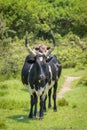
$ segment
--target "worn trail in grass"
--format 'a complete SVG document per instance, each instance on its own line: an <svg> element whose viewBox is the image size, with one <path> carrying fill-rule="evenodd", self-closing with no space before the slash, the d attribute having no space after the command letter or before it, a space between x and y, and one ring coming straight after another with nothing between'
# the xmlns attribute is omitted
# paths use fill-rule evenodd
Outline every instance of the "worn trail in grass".
<svg viewBox="0 0 87 130"><path fill-rule="evenodd" d="M65 76L66 79L61 89L58 93L57 95L57 99L62 98L65 92L66 93L68 91L72 90L71 89L70 85L72 81L79 79L81 77L77 77Z"/></svg>

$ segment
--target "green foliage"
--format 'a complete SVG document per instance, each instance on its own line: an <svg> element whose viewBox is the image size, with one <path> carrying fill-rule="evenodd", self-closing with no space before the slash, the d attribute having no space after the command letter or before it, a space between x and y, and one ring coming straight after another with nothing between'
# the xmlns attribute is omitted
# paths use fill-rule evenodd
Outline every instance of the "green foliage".
<svg viewBox="0 0 87 130"><path fill-rule="evenodd" d="M61 106L65 106L69 105L68 100L67 102L65 98L62 98L58 100L58 105Z"/></svg>
<svg viewBox="0 0 87 130"><path fill-rule="evenodd" d="M0 129L5 129L6 127L5 121L1 121L0 119Z"/></svg>
<svg viewBox="0 0 87 130"><path fill-rule="evenodd" d="M84 69L87 65L87 50L86 52L87 46L87 41L86 37L87 27L87 10L86 6L87 4L86 0L83 2L79 0L63 0L65 1L59 0L54 0L56 1L48 0L35 0L37 1L29 0L23 0L25 1L19 0L13 0L15 1L9 0L5 0L7 1L0 0L0 79L1 81L6 79L13 78L17 78L21 71L26 55L28 55L24 45L24 40L19 41L19 39L24 39L26 30L29 32L29 43L32 47L34 44L41 43L46 43L46 44L51 46L52 41L49 32L52 29L54 32L56 39L56 43L57 47L55 49L53 53L57 55L57 56L61 62L63 67L68 68L72 67L76 67L77 71L79 69Z"/></svg>
<svg viewBox="0 0 87 130"><path fill-rule="evenodd" d="M73 110L75 108L77 108L77 106L74 102L72 105Z"/></svg>
<svg viewBox="0 0 87 130"><path fill-rule="evenodd" d="M57 41L59 42L56 42L57 46L56 46L54 51L53 54L57 54L56 55L61 62L63 68L72 68L76 67L76 70L83 69L87 66L87 62L86 58L87 56L87 52L85 48L86 48L87 43L84 41L83 41L78 37L74 34L70 33L64 37L59 36L61 35L56 35ZM10 42L6 44L2 43L0 43L0 58L1 62L0 67L0 79L1 81L6 79L13 78L19 78L21 75L21 70L23 66L25 58L28 54L28 53L25 46L24 45L24 40L19 41L18 39L17 42ZM36 40L34 41L33 37L32 32L30 36L29 34L29 44L32 45L31 48L35 44L42 43L47 44L45 45L51 46L52 43L46 40L47 41L40 39L41 40ZM33 40L34 42L35 43L33 45L32 42Z"/></svg>
<svg viewBox="0 0 87 130"><path fill-rule="evenodd" d="M8 94L8 89L7 91L8 87L7 84L0 84L0 96L4 96Z"/></svg>
<svg viewBox="0 0 87 130"><path fill-rule="evenodd" d="M84 76L80 78L78 82L78 85L82 85L87 86L87 76Z"/></svg>
<svg viewBox="0 0 87 130"><path fill-rule="evenodd" d="M13 78L11 77L16 78L17 78L17 76L20 72L22 68L25 56L27 55L27 53L26 49L23 48L25 48L23 44L21 46L21 40L19 43L19 41L16 43L10 43L5 46L4 47L3 43L0 43L0 58L1 62L0 67L0 80L3 80L3 78L6 79Z"/></svg>
<svg viewBox="0 0 87 130"><path fill-rule="evenodd" d="M85 48L86 48L87 43L83 41L78 37L74 34L70 33L68 34L59 41L60 43L58 46L58 50L56 50L56 53L61 62L63 67L67 68L72 67L76 67L78 69L84 69L86 67L87 63L86 56L87 58L87 52Z"/></svg>
<svg viewBox="0 0 87 130"><path fill-rule="evenodd" d="M86 0L83 1L85 2L78 0L66 0L64 1L60 0L50 1L44 0L46 1L35 0L37 1L29 0L30 1L24 0L25 1L19 0L20 1L14 0L15 1L10 0L6 0L5 2L2 0L0 0L0 9L1 15L4 20L1 22L7 24L2 28L5 30L7 30L3 32L7 35L11 37L13 37L17 35L19 38L23 38L24 34L25 36L25 31L27 30L30 32L32 32L39 37L42 36L46 35L47 31L48 33L50 29L52 29L57 33L61 34L62 36L66 34L70 31L72 31L76 34L82 37L83 36L86 34L87 30L86 27L87 29L87 4ZM6 27L7 29L4 28Z"/></svg>
<svg viewBox="0 0 87 130"><path fill-rule="evenodd" d="M0 96L4 96L7 95L8 92L6 91L1 91L0 89Z"/></svg>

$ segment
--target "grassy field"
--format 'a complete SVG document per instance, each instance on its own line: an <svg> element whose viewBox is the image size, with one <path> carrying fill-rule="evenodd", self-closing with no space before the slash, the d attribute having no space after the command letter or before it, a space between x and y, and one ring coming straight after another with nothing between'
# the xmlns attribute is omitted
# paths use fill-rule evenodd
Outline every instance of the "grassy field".
<svg viewBox="0 0 87 130"><path fill-rule="evenodd" d="M22 85L21 81L16 79L11 79L13 80L9 80L2 82L0 82L0 129L3 130L87 130L87 86L83 84L78 85L78 81L76 81L71 84L73 90L66 93L65 93L64 97L65 99L68 103L68 105L63 106L59 106L57 101L58 108L58 112L53 112L53 109L48 110L48 108L44 116L44 118L43 120L33 119L32 120L28 119L29 109L29 94L26 88ZM70 76L78 76L82 77L82 76L86 75L87 69L83 70L77 71L73 69L63 69L62 75L60 79L59 84L58 90L59 92L60 88L64 82L64 77L65 75Z"/></svg>

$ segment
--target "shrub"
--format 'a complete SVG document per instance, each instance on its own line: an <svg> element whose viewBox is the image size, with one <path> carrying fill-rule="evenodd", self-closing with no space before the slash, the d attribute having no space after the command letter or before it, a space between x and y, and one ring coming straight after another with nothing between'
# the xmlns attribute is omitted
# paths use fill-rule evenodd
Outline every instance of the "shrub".
<svg viewBox="0 0 87 130"><path fill-rule="evenodd" d="M6 91L1 91L0 89L0 96L5 96L5 95L9 93Z"/></svg>
<svg viewBox="0 0 87 130"><path fill-rule="evenodd" d="M9 38L5 38L2 42L3 42L3 46L5 47L9 45L10 42L11 44L12 40L9 36Z"/></svg>
<svg viewBox="0 0 87 130"><path fill-rule="evenodd" d="M0 84L0 89L8 89L8 85L6 84Z"/></svg>
<svg viewBox="0 0 87 130"><path fill-rule="evenodd" d="M61 106L67 106L69 104L68 101L67 102L65 98L62 98L58 100L58 105Z"/></svg>
<svg viewBox="0 0 87 130"><path fill-rule="evenodd" d="M2 84L1 82L0 87L0 96L4 96L4 95L8 94L8 90L7 92L8 86L6 84Z"/></svg>
<svg viewBox="0 0 87 130"><path fill-rule="evenodd" d="M77 70L84 70L85 69L85 65L84 67L83 63L77 63L76 67L74 68Z"/></svg>
<svg viewBox="0 0 87 130"><path fill-rule="evenodd" d="M83 77L79 79L78 84L82 84L86 86L87 86L87 76L83 76Z"/></svg>
<svg viewBox="0 0 87 130"><path fill-rule="evenodd" d="M76 104L72 104L72 108L76 108L78 106Z"/></svg>
<svg viewBox="0 0 87 130"><path fill-rule="evenodd" d="M1 129L6 127L5 121L0 121L0 127Z"/></svg>

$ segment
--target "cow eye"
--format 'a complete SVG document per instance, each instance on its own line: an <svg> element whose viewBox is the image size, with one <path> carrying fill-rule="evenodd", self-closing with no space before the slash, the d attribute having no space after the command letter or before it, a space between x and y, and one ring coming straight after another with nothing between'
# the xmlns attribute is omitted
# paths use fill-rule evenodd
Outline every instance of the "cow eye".
<svg viewBox="0 0 87 130"><path fill-rule="evenodd" d="M49 58L48 59L47 57L46 62L50 62L52 59L52 57Z"/></svg>

